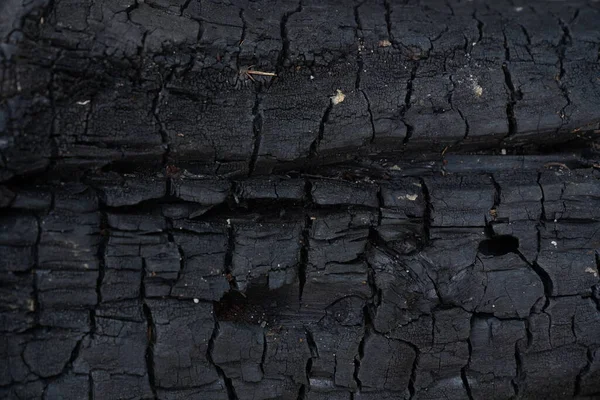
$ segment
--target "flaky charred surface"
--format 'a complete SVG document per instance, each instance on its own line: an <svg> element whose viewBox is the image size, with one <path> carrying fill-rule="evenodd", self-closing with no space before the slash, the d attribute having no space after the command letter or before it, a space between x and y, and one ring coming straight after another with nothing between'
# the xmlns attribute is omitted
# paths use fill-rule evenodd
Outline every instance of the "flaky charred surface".
<svg viewBox="0 0 600 400"><path fill-rule="evenodd" d="M533 149L572 141L598 128L600 95L598 54L600 39L597 24L600 14L597 3L580 1L516 4L505 2L390 2L367 0L359 2L281 1L111 1L36 0L23 5L22 0L8 0L2 3L2 72L0 128L3 132L0 180L46 170L66 174L116 165L184 165L198 173L239 176L289 170L301 166L329 163L382 152L409 156L416 151L441 152L447 145L450 152L527 146Z"/></svg>
<svg viewBox="0 0 600 400"><path fill-rule="evenodd" d="M0 398L259 399L593 399L600 397L600 182L595 142L600 122L599 10L597 2L363 2L170 0L78 1L1 2L0 208L0 331L1 341Z"/></svg>
<svg viewBox="0 0 600 400"><path fill-rule="evenodd" d="M600 191L599 172L565 156L557 167L556 156L480 156L450 156L443 162L427 162L428 170L378 161L368 165L341 165L321 170L321 175L308 174L230 179L175 173L96 173L81 182L47 181L4 185L0 251L4 258L1 315L5 365L2 376L3 397L81 398L90 395L105 398L316 398L539 398L595 398L598 393L599 304L598 267Z"/></svg>

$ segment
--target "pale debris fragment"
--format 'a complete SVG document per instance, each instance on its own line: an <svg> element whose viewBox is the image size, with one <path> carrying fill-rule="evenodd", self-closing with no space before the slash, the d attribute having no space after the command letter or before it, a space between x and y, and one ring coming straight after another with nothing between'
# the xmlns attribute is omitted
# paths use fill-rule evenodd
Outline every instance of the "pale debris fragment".
<svg viewBox="0 0 600 400"><path fill-rule="evenodd" d="M344 101L346 96L345 95L340 89L337 89L336 92L337 93L333 96L331 96L331 101L333 105L336 105Z"/></svg>
<svg viewBox="0 0 600 400"><path fill-rule="evenodd" d="M598 272L594 269L590 267L587 267L585 270L586 273L590 273L594 275L596 277L598 277Z"/></svg>
<svg viewBox="0 0 600 400"><path fill-rule="evenodd" d="M479 83L477 79L471 74L470 74L468 79L471 83L472 85L472 89L474 93L477 97L481 97L483 93L483 88Z"/></svg>
<svg viewBox="0 0 600 400"><path fill-rule="evenodd" d="M416 194L407 194L402 196L403 195L396 197L400 200L403 199L406 199L410 201L415 201L418 197L418 195Z"/></svg>

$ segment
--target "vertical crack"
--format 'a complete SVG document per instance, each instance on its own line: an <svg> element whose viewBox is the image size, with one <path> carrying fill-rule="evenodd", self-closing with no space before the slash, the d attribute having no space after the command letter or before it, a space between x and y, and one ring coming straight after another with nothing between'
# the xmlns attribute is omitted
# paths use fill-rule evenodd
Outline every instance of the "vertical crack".
<svg viewBox="0 0 600 400"><path fill-rule="evenodd" d="M365 91L361 89L360 91L364 97L366 101L367 105L367 111L369 115L369 118L371 126L372 132L371 136L370 143L374 143L375 139L375 132L374 119L371 107L371 104L369 99Z"/></svg>
<svg viewBox="0 0 600 400"><path fill-rule="evenodd" d="M456 109L459 115L464 122L465 124L465 133L463 139L464 141L469 136L470 130L470 126L467 118L465 117L460 109L461 108L458 108Z"/></svg>
<svg viewBox="0 0 600 400"><path fill-rule="evenodd" d="M140 284L140 294L142 306L142 311L146 320L147 326L147 342L145 355L146 367L147 370L149 383L154 399L158 399L157 394L155 376L154 349L154 345L156 341L156 326L150 309L146 302L145 277L147 274L147 269L145 260L142 260L142 264Z"/></svg>
<svg viewBox="0 0 600 400"><path fill-rule="evenodd" d="M148 338L145 357L147 370L148 374L149 383L154 399L158 398L156 389L155 378L154 347L156 340L156 327L149 307L144 301L143 306L143 312L147 322ZM145 297L143 294L142 296L144 299Z"/></svg>
<svg viewBox="0 0 600 400"><path fill-rule="evenodd" d="M308 328L305 328L305 334L307 342L311 355L311 356L307 361L305 368L306 375L306 379L310 388L310 379L312 368L314 358L319 358L319 354L317 345L312 334Z"/></svg>
<svg viewBox="0 0 600 400"><path fill-rule="evenodd" d="M476 11L473 11L472 16L473 19L477 22L478 36L477 41L476 39L476 44L481 42L484 36L484 28L485 24L479 19L478 18L476 14Z"/></svg>
<svg viewBox="0 0 600 400"><path fill-rule="evenodd" d="M302 232L302 238L300 254L300 261L298 274L299 276L299 299L302 303L303 290L306 282L309 259L310 237L310 233L312 228L312 216L305 212L304 219L304 226ZM307 208L312 204L312 194L311 196L312 186L311 181L307 179L304 186Z"/></svg>
<svg viewBox="0 0 600 400"><path fill-rule="evenodd" d="M525 48L528 54L532 61L534 61L534 57L532 53L531 52L531 38L525 26L521 24L519 24L520 27L526 39L527 44L526 42Z"/></svg>
<svg viewBox="0 0 600 400"><path fill-rule="evenodd" d="M433 208L431 201L430 192L428 188L424 179L420 178L419 180L424 198L426 203L423 216L423 224L425 236L425 241L427 245L430 241L431 219Z"/></svg>
<svg viewBox="0 0 600 400"><path fill-rule="evenodd" d="M242 23L242 30L239 45L240 48L241 46L245 40L246 36L247 26L247 22L244 15L245 11L243 8L241 8L239 13L239 17Z"/></svg>
<svg viewBox="0 0 600 400"><path fill-rule="evenodd" d="M561 122L562 120L561 126L557 129L557 133L562 127L562 126L568 122L569 118L566 114L566 108L571 105L571 101L567 87L563 81L565 74L564 61L567 47L571 45L572 39L569 28L565 22L561 19L559 19L559 24L563 33L557 48L557 54L559 58L559 72L556 81L563 96L566 100L566 104L561 108L560 112Z"/></svg>
<svg viewBox="0 0 600 400"><path fill-rule="evenodd" d="M541 193L541 200L540 198L541 206L541 213L539 218L540 222L541 223L546 220L545 201L545 195L543 186L541 183L542 173L540 172L539 171L537 179L537 183L540 189ZM538 253L539 251L539 245L538 247Z"/></svg>
<svg viewBox="0 0 600 400"><path fill-rule="evenodd" d="M168 242L173 243L176 247L178 251L179 257L179 268L175 282L175 284L180 281L183 272L185 268L185 255L183 249L180 245L175 242L174 237L171 231L172 229L172 224L171 220L167 218L168 234L167 232ZM171 193L169 190L167 193ZM170 178L168 181L171 182Z"/></svg>
<svg viewBox="0 0 600 400"><path fill-rule="evenodd" d="M493 174L490 174L490 179L494 187L494 202L492 208L492 210L497 210L501 203L501 198L502 194L501 192L501 188L499 184L495 179Z"/></svg>
<svg viewBox="0 0 600 400"><path fill-rule="evenodd" d="M34 246L34 260L35 264L31 272L33 274L33 278L32 282L33 286L33 298L34 320L34 324L39 327L40 323L40 305L39 300L38 277L37 270L40 264L39 259L39 246L41 242L42 230L41 216L37 215L35 216L37 223L38 229L37 233L36 242Z"/></svg>
<svg viewBox="0 0 600 400"><path fill-rule="evenodd" d="M288 36L287 27L287 23L290 16L294 14L302 11L302 0L300 0L296 9L285 13L283 15L280 22L280 35L282 42L282 46L277 62L275 69L275 73L279 75L283 69L287 61L289 61L289 48L290 42Z"/></svg>
<svg viewBox="0 0 600 400"><path fill-rule="evenodd" d="M240 59L242 49L242 45L245 39L246 34L247 24L244 15L244 9L242 8L241 7L238 15L242 23L242 27L238 44L235 58L236 60L236 68L239 72L241 70L241 66Z"/></svg>
<svg viewBox="0 0 600 400"><path fill-rule="evenodd" d="M264 367L267 353L267 339L265 330L264 329L262 330L263 336L263 349L260 364L260 369L263 376L265 375Z"/></svg>
<svg viewBox="0 0 600 400"><path fill-rule="evenodd" d="M550 301L550 297L553 291L553 283L549 275L537 262L541 248L541 233L540 229L546 220L546 215L544 203L545 203L545 195L543 187L541 183L542 173L538 173L537 182L541 192L541 214L536 228L537 234L537 254L535 260L531 261L527 259L521 251L517 248L517 253L520 257L538 276L543 284L545 299L545 303L541 310L544 311L549 305ZM531 342L529 338L527 342Z"/></svg>
<svg viewBox="0 0 600 400"><path fill-rule="evenodd" d="M452 74L449 77L450 81L452 84L452 88L448 93L447 99L450 106L452 110L456 110L463 121L465 125L465 133L463 138L462 139L463 141L468 137L470 129L470 127L467 119L462 112L458 107L455 108L453 104L453 96L456 85L455 85Z"/></svg>
<svg viewBox="0 0 600 400"><path fill-rule="evenodd" d="M546 298L545 303L542 310L543 312L549 305L550 301L550 297L553 291L553 283L547 271L544 270L536 261L530 262L523 254L518 248L517 253L522 260L537 274L541 281L544 289L544 294Z"/></svg>
<svg viewBox="0 0 600 400"><path fill-rule="evenodd" d="M384 0L383 3L384 3L385 13L385 18L387 31L390 42L393 42L392 38L391 19L391 13L392 13L390 1L388 0Z"/></svg>
<svg viewBox="0 0 600 400"><path fill-rule="evenodd" d="M356 26L356 36L358 44L357 49L357 72L356 76L355 89L359 90L361 81L361 77L364 64L362 53L364 46L364 36L362 30L362 26L359 14L359 7L364 3L362 2L354 6L354 15Z"/></svg>
<svg viewBox="0 0 600 400"><path fill-rule="evenodd" d="M514 393L514 398L519 398L520 385L519 385L522 379L523 373L522 358L518 347L519 343L518 340L515 344L515 356L516 372L516 376L510 381L513 387ZM528 321L526 321L527 330L528 338L528 346L530 345L530 341L529 336L531 334L528 327Z"/></svg>
<svg viewBox="0 0 600 400"><path fill-rule="evenodd" d="M191 2L193 0L185 0L184 4L180 7L180 16L183 15L184 12L187 8Z"/></svg>
<svg viewBox="0 0 600 400"><path fill-rule="evenodd" d="M592 300L596 305L597 310L600 312L600 283L595 285L592 288ZM598 271L600 271L600 254L598 250L597 249L595 253L596 269Z"/></svg>
<svg viewBox="0 0 600 400"><path fill-rule="evenodd" d="M215 363L213 359L212 354L214 347L214 343L219 333L219 325L218 321L216 317L217 313L216 307L217 303L215 301L213 304L213 309L214 327L213 332L209 341L207 350L206 357L209 363L214 366L218 374L224 382L229 400L239 400L232 382L231 378L228 378L222 368L221 368Z"/></svg>
<svg viewBox="0 0 600 400"><path fill-rule="evenodd" d="M514 109L516 102L520 97L515 90L508 64L510 63L510 51L506 34L503 30L505 55L505 61L502 66L505 80L505 85L509 92L509 99L506 106L506 112L508 123L508 133L505 138L510 137L516 133L518 129L517 121L515 116Z"/></svg>
<svg viewBox="0 0 600 400"><path fill-rule="evenodd" d="M162 121L159 114L160 112L160 105L164 97L166 89L166 85L173 75L173 69L162 83L161 88L153 100L152 107L152 113L158 125L159 131L161 137L164 150L162 161L163 166L166 167L169 158L170 150L170 140L165 125Z"/></svg>
<svg viewBox="0 0 600 400"><path fill-rule="evenodd" d="M359 344L358 350L358 354L354 357L354 368L353 377L356 383L358 390L361 391L362 389L362 383L359 378L360 369L362 360L364 357L364 350L367 337L371 334L372 328L372 323L368 309L369 305L365 305L363 309L363 313L364 327L363 336Z"/></svg>
<svg viewBox="0 0 600 400"><path fill-rule="evenodd" d="M371 329L376 334L385 337L388 342L391 341L399 342L406 345L411 348L415 355L411 368L411 371L409 379L407 388L409 393L409 399L415 398L416 394L416 389L415 385L420 358L421 351L416 345L409 341L401 339L394 338L390 338L389 336L376 331L375 329ZM364 355L364 342L366 338L370 335L370 332L365 331L365 335L363 338L359 347L360 358L362 359ZM355 367L355 378L358 382L358 371ZM362 388L359 385L359 392ZM360 367L360 361L357 366Z"/></svg>
<svg viewBox="0 0 600 400"><path fill-rule="evenodd" d="M235 277L232 272L233 268L232 262L233 258L233 254L235 247L235 241L234 228L232 223L230 219L227 219L227 230L228 242L226 252L224 266L225 264L225 274L230 286L230 290L237 290L238 288Z"/></svg>
<svg viewBox="0 0 600 400"><path fill-rule="evenodd" d="M415 62L411 70L410 78L407 82L406 90L406 94L403 105L401 111L401 120L405 126L407 131L406 135L403 142L406 145L412 136L414 131L414 127L410 124L406 122L405 117L406 112L411 108L411 100L413 92L413 83L416 77L416 73L420 62Z"/></svg>
<svg viewBox="0 0 600 400"><path fill-rule="evenodd" d="M415 381L416 383L417 372L420 359L420 349L412 343L404 342L412 347L415 352L415 358L411 370L411 374L409 379L408 388L410 396L410 400L414 398L416 394Z"/></svg>
<svg viewBox="0 0 600 400"><path fill-rule="evenodd" d="M383 215L384 202L382 190L382 186L381 183L378 187L377 193L376 193L378 204L377 226L380 227L382 223Z"/></svg>
<svg viewBox="0 0 600 400"><path fill-rule="evenodd" d="M309 152L309 158L313 158L317 156L319 147L324 135L325 124L326 124L329 118L330 113L333 107L333 100L329 99L328 105L320 121L319 128L317 136L311 144Z"/></svg>
<svg viewBox="0 0 600 400"><path fill-rule="evenodd" d="M576 377L575 381L573 397L578 397L581 393L581 383L583 376L589 372L591 368L592 364L594 360L593 354L590 348L588 348L586 354L586 364L580 371Z"/></svg>
<svg viewBox="0 0 600 400"><path fill-rule="evenodd" d="M461 377L464 388L467 394L469 400L473 400L473 396L467 374L467 370L470 366L472 355L472 343L469 336L467 340L468 350L469 354L467 364L461 368ZM472 315L470 323L472 324L470 330L472 331L475 319L475 315Z"/></svg>
<svg viewBox="0 0 600 400"><path fill-rule="evenodd" d="M102 295L101 288L105 273L105 253L108 245L109 237L109 232L108 217L105 212L101 212L100 217L100 230L101 240L97 250L98 264L98 275L96 283L96 294L97 298L96 305L90 312L91 328L91 333L95 335L96 329L96 309L102 302Z"/></svg>
<svg viewBox="0 0 600 400"><path fill-rule="evenodd" d="M252 110L253 118L253 123L252 127L253 133L253 149L251 157L249 164L249 170L248 175L252 176L255 170L261 144L262 140L262 126L263 120L262 113L260 109L261 98L260 93L261 92L260 87L256 93L255 102Z"/></svg>

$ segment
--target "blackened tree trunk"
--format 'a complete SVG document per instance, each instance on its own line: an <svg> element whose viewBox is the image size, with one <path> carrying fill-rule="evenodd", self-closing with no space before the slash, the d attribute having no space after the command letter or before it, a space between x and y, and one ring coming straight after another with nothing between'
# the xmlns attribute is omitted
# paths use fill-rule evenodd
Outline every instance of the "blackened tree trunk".
<svg viewBox="0 0 600 400"><path fill-rule="evenodd" d="M499 1L143 0L3 0L0 4L0 206L0 338L0 397L12 399L293 399L318 400L467 399L600 399L600 167L596 143L600 132L600 4L594 1L528 2Z"/></svg>

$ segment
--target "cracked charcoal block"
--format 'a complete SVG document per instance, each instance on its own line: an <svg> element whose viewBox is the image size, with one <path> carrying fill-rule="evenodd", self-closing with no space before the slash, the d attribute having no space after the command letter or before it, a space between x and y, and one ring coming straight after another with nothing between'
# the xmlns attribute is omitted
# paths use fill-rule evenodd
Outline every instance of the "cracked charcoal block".
<svg viewBox="0 0 600 400"><path fill-rule="evenodd" d="M472 176L450 177L443 179L434 178L426 181L433 210L431 214L432 226L436 227L451 226L457 227L462 226L484 226L486 218L490 219L490 210L493 206L495 192L492 180L487 176ZM457 186L462 188L458 193L453 192Z"/></svg>
<svg viewBox="0 0 600 400"><path fill-rule="evenodd" d="M279 180L268 177L260 177L254 179L238 182L236 186L237 190L236 194L240 199L247 200L288 200L301 201L305 194L304 188L305 184L303 180L297 179L283 179Z"/></svg>
<svg viewBox="0 0 600 400"><path fill-rule="evenodd" d="M327 391L335 386L348 388L354 391L357 387L357 383L354 378L355 365L355 361L359 354L360 343L364 332L362 327L340 327L330 323L324 324L312 327L307 331L315 344L315 351L317 356L312 362L309 380L311 388L318 391L320 390Z"/></svg>
<svg viewBox="0 0 600 400"><path fill-rule="evenodd" d="M352 9L342 2L335 1L330 4L324 4L318 1L311 0L303 4L300 11L291 15L286 23L287 37L290 43L289 53L290 61L302 60L306 62L313 62L317 65L327 65L338 58L353 52L355 43L355 20Z"/></svg>
<svg viewBox="0 0 600 400"><path fill-rule="evenodd" d="M31 245L36 244L38 232L38 224L35 218L36 217L24 215L22 216L12 215L2 217L0 236L0 242L4 245Z"/></svg>
<svg viewBox="0 0 600 400"><path fill-rule="evenodd" d="M374 53L367 52L364 56L363 72L361 76L361 87L369 106L373 125L375 142L393 143L404 140L408 129L402 119L402 109L407 92L406 88L411 76L412 65L401 59L398 53L387 53L379 49ZM395 85L389 83L393 81L400 83Z"/></svg>
<svg viewBox="0 0 600 400"><path fill-rule="evenodd" d="M523 371L528 377L527 381L522 388L522 395L530 397L541 395L549 399L558 399L572 396L575 388L574 385L575 379L579 371L586 365L585 348L577 345L570 345L557 348L550 351L538 352L522 355Z"/></svg>
<svg viewBox="0 0 600 400"><path fill-rule="evenodd" d="M197 22L184 17L173 16L143 4L131 11L129 15L133 24L141 25L147 33L144 40L145 50L153 52L158 51L165 45L177 46L183 44L191 44L195 42L198 35L199 25Z"/></svg>
<svg viewBox="0 0 600 400"><path fill-rule="evenodd" d="M211 355L213 362L222 369L225 375L230 379L234 380L234 387L239 379L244 382L259 382L263 379L262 364L263 353L265 350L265 339L263 330L259 327L236 327L233 323L223 322L219 324L217 336L215 337Z"/></svg>
<svg viewBox="0 0 600 400"><path fill-rule="evenodd" d="M375 217L372 213L361 211L344 213L327 213L317 212L310 216L311 226L309 234L308 261L317 271L327 267L327 264L334 262L345 263L357 260L360 254L364 253L368 239L369 231L368 229Z"/></svg>
<svg viewBox="0 0 600 400"><path fill-rule="evenodd" d="M492 269L486 272L487 283L486 291L477 308L478 312L488 313L500 318L507 318L514 317L525 318L528 314L535 303L544 296L544 291L543 282L534 270L527 265L518 256L502 256L502 258L509 258L506 269ZM484 270L490 269L486 259L482 257L483 263ZM518 299L516 302L512 299Z"/></svg>
<svg viewBox="0 0 600 400"><path fill-rule="evenodd" d="M458 342L440 346L436 346L424 350L419 356L419 361L416 367L415 391L420 397L428 399L443 398L444 396L452 398L465 398L467 394L464 382L461 376L461 368L468 363L469 353L467 342Z"/></svg>
<svg viewBox="0 0 600 400"><path fill-rule="evenodd" d="M41 377L48 377L60 374L67 364L73 351L78 344L78 337L77 336L55 337L41 338L27 343L23 352L23 360L31 371L35 374ZM43 351L46 357L41 358L37 356Z"/></svg>
<svg viewBox="0 0 600 400"><path fill-rule="evenodd" d="M62 269L98 270L99 262L97 256L100 240L99 230L100 217L98 213L79 214L54 211L40 220L41 232L38 249L38 263L41 268Z"/></svg>
<svg viewBox="0 0 600 400"><path fill-rule="evenodd" d="M412 347L403 342L390 339L377 335L370 335L365 339L364 348L364 355L361 359L359 368L358 377L365 391L382 390L387 390L399 392L396 395L401 398L405 395L402 391L407 390L410 375L416 355ZM377 356L379 360L375 359Z"/></svg>
<svg viewBox="0 0 600 400"><path fill-rule="evenodd" d="M537 263L540 267L549 277L552 282L552 295L565 295L589 292L592 285L598 281L598 266L594 243L597 239L596 223L588 224L584 226L576 227L568 223L555 223L552 230L548 229L540 229L540 248Z"/></svg>
<svg viewBox="0 0 600 400"><path fill-rule="evenodd" d="M36 277L37 289L39 290L38 297L39 304L42 308L65 307L67 308L81 306L93 306L97 304L97 296L96 287L99 271L47 271L39 270Z"/></svg>
<svg viewBox="0 0 600 400"><path fill-rule="evenodd" d="M590 364L590 368L581 375L581 394L585 396L586 395L592 396L600 390L600 367L598 359L598 349L591 353L593 361Z"/></svg>
<svg viewBox="0 0 600 400"><path fill-rule="evenodd" d="M29 1L5 0L0 7L0 256L0 397L12 399L88 398L245 400L534 399L596 399L600 393L599 160L600 99L598 5L592 1L451 1L183 0Z"/></svg>
<svg viewBox="0 0 600 400"><path fill-rule="evenodd" d="M301 226L296 223L274 223L254 224L242 223L233 225L233 232L234 248L232 256L232 274L239 289L244 290L248 287L264 283L272 290L293 283L297 277L297 267L300 255L300 242Z"/></svg>
<svg viewBox="0 0 600 400"><path fill-rule="evenodd" d="M377 187L372 185L356 184L341 182L334 184L315 181L312 184L311 194L315 203L321 205L345 204L360 205L374 208L378 207L377 191Z"/></svg>
<svg viewBox="0 0 600 400"><path fill-rule="evenodd" d="M136 271L126 271L112 270L107 269L104 273L103 280L102 278L101 295L103 301L118 301L126 299L135 299L140 297L140 285L142 278L141 274Z"/></svg>
<svg viewBox="0 0 600 400"><path fill-rule="evenodd" d="M124 176L120 176L113 174L92 178L92 184L99 193L99 199L108 206L113 207L118 207L134 205L146 200L164 197L166 193L166 182L159 177L152 177L138 176L130 174Z"/></svg>
<svg viewBox="0 0 600 400"><path fill-rule="evenodd" d="M225 201L228 195L230 188L230 183L225 181L221 181L198 179L183 177L183 178L173 180L171 186L172 194L178 198L185 201L189 201L202 204L213 205L221 203Z"/></svg>
<svg viewBox="0 0 600 400"><path fill-rule="evenodd" d="M340 149L361 147L370 141L373 135L368 108L368 103L363 94L357 90L348 90L346 85L338 85L341 87L335 90L341 90L345 97L343 102L332 106L323 128L323 138L319 143L318 150L325 153L329 150L340 150Z"/></svg>
<svg viewBox="0 0 600 400"><path fill-rule="evenodd" d="M488 319L472 319L471 324L471 335L470 340L472 352L467 373L473 395L478 397L503 398L508 398L515 395L512 380L517 376L517 363L514 357L514 343L526 338L525 326L522 321L504 321L493 318Z"/></svg>
<svg viewBox="0 0 600 400"><path fill-rule="evenodd" d="M216 369L212 365L207 357L210 340L213 334L214 324L212 313L212 306L207 303L195 303L188 300L149 300L147 303L150 310L153 326L154 343L152 351L154 366L154 376L156 387L168 389L184 389L190 387L211 384L219 379Z"/></svg>
<svg viewBox="0 0 600 400"><path fill-rule="evenodd" d="M406 332L405 326L418 319L421 315L430 313L435 300L435 290L427 275L427 271L417 262L396 258L381 251L376 251L368 256L369 264L373 267L375 285L378 289L378 296L381 304L376 308L373 323L378 332L390 332L392 336L397 332Z"/></svg>
<svg viewBox="0 0 600 400"><path fill-rule="evenodd" d="M306 271L306 281L303 288L302 299L308 308L311 305L321 308L323 304L331 304L347 296L354 296L361 299L366 299L370 297L372 293L371 289L368 284L368 266L363 263L350 264L346 263L345 264L330 262L323 270L311 268Z"/></svg>
<svg viewBox="0 0 600 400"><path fill-rule="evenodd" d="M258 149L257 162L282 161L290 161L308 156L311 144L319 137L320 122L330 103L329 96L333 95L334 88L324 90L313 81L322 82L323 78L316 76L311 80L309 73L301 71L287 77L280 83L269 88L259 106L262 117L261 138ZM311 82L308 86L305 82ZM288 95L293 92L293 96ZM302 88L301 92L298 88Z"/></svg>
<svg viewBox="0 0 600 400"><path fill-rule="evenodd" d="M225 277L225 262L228 239L226 235L210 234L205 234L201 236L185 233L174 232L173 237L183 255L183 268L180 272L177 282L171 290L171 295L180 298L197 298L209 300L219 300L223 294L229 290L229 284Z"/></svg>
<svg viewBox="0 0 600 400"><path fill-rule="evenodd" d="M224 382L219 381L214 384L202 386L193 389L171 390L165 390L157 389L157 395L160 399L173 400L183 400L198 397L209 400L228 400L228 395Z"/></svg>
<svg viewBox="0 0 600 400"><path fill-rule="evenodd" d="M164 124L170 143L170 155L175 163L183 161L209 164L217 160L237 161L249 161L252 154L253 139L252 130L253 119L252 110L256 97L248 91L230 91L218 93L219 98L213 98L210 102L194 101L184 96L168 95L160 107L159 118ZM190 125L190 115L194 116L194 123ZM229 115L222 115L225 109ZM184 87L189 89L189 83Z"/></svg>
<svg viewBox="0 0 600 400"><path fill-rule="evenodd" d="M100 366L104 369L117 373L142 376L146 373L145 353L148 337L146 323L129 321L107 317L95 318L96 328L96 333L86 336L82 341L78 355L73 364L73 370L77 373L89 373L95 370Z"/></svg>
<svg viewBox="0 0 600 400"><path fill-rule="evenodd" d="M43 399L61 398L85 398L89 393L89 377L84 375L66 375L58 380L49 384L46 393L46 397Z"/></svg>
<svg viewBox="0 0 600 400"><path fill-rule="evenodd" d="M92 165L100 165L113 161L130 158L159 159L163 152L161 135L158 130L158 125L152 113L152 107L153 95L146 92L132 90L122 83L117 83L113 89L109 89L94 96L93 101L89 98L80 100L72 106L76 108L78 114L84 114L84 119L81 124L70 129L59 125L56 129L63 134L55 139L62 163L69 164L89 163L89 159L99 158L92 161ZM72 124L73 119L72 112L64 115L65 124ZM57 123L61 124L62 118ZM99 157L93 156L99 153Z"/></svg>
<svg viewBox="0 0 600 400"><path fill-rule="evenodd" d="M292 381L296 385L307 384L306 365L311 356L311 352L305 332L298 329L293 328L279 334L273 327L265 333L266 339L266 347L265 360L263 366L264 373L267 378L276 379L281 379L282 376ZM283 385L284 390L288 385Z"/></svg>
<svg viewBox="0 0 600 400"><path fill-rule="evenodd" d="M91 372L91 378L93 383L92 392L94 396L106 396L112 398L116 397L127 398L137 398L152 397L152 392L149 381L148 376L134 376L130 375L109 373L105 371Z"/></svg>

